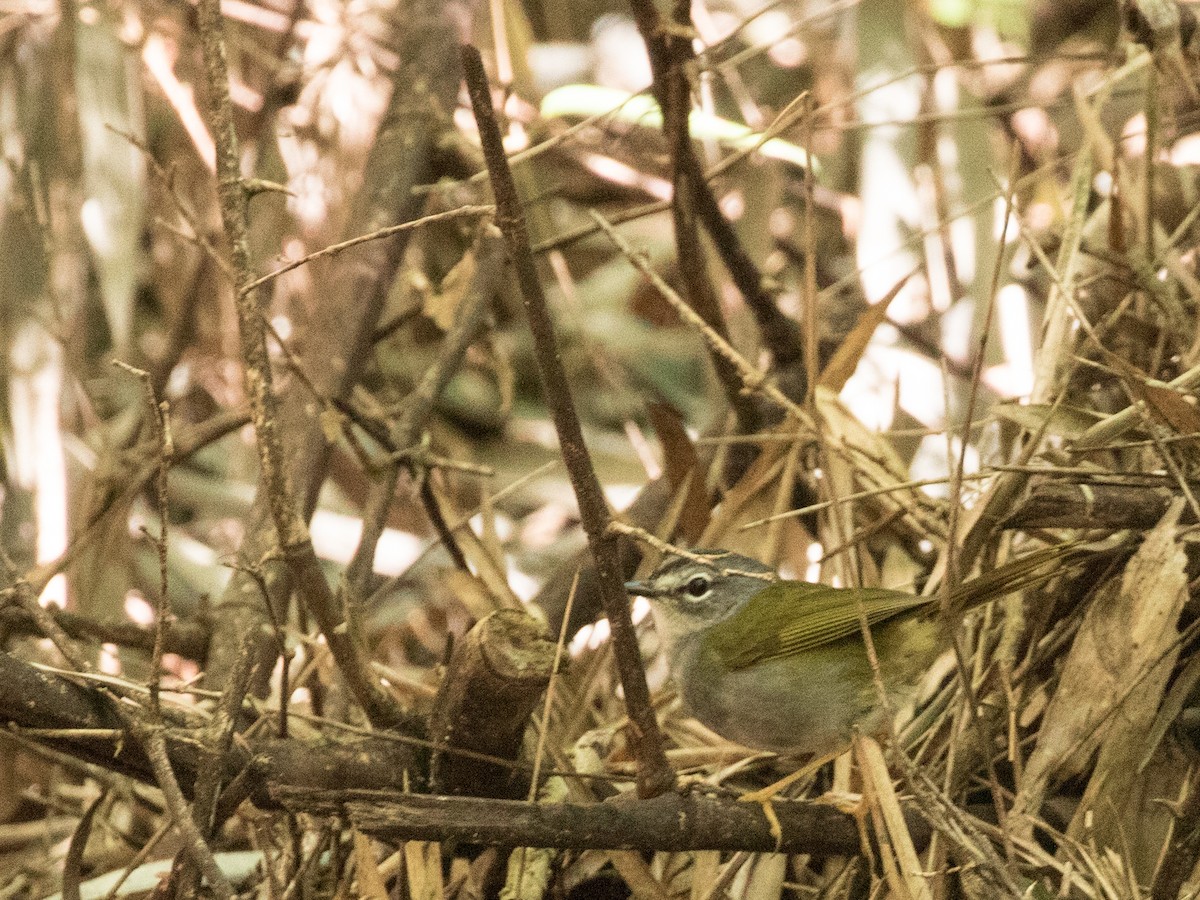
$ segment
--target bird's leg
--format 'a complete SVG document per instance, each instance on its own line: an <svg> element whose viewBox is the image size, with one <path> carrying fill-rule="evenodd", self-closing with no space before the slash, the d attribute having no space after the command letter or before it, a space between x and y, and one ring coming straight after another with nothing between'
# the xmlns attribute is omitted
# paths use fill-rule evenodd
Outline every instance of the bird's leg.
<svg viewBox="0 0 1200 900"><path fill-rule="evenodd" d="M839 750L815 757L799 769L763 788L743 794L739 797L740 801L763 803L769 802L793 784L807 776L812 775L825 765L840 756L843 751Z"/></svg>
<svg viewBox="0 0 1200 900"><path fill-rule="evenodd" d="M837 758L843 752L839 750L834 752L819 755L794 772L761 789L743 794L739 797L739 801L759 803L769 824L771 834L775 839L777 851L782 844L782 828L771 804L773 800L794 783L816 772L827 763Z"/></svg>

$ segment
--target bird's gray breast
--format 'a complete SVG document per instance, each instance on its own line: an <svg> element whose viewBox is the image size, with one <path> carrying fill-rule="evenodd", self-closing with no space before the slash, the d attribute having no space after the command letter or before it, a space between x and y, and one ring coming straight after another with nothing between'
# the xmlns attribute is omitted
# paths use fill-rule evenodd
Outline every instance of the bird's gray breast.
<svg viewBox="0 0 1200 900"><path fill-rule="evenodd" d="M699 641L685 641L676 648L677 679L685 705L696 718L726 739L751 747L787 754L829 753L849 743L854 725L873 731L879 724L871 721L876 704L859 689L864 683L873 685L865 653L847 652L846 648L809 650L801 660L790 658L767 660L742 670L730 670Z"/></svg>

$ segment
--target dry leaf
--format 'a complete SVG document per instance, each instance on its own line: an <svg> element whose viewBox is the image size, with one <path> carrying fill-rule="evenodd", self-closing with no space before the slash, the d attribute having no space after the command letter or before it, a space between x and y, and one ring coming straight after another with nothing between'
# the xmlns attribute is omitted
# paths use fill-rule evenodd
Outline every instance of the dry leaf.
<svg viewBox="0 0 1200 900"><path fill-rule="evenodd" d="M854 750L864 782L864 801L868 802L875 820L886 828L888 839L887 845L894 855L893 864L885 869L893 877L888 881L896 896L907 896L916 900L932 900L932 892L910 835L881 749L874 739L864 736L856 736Z"/></svg>
<svg viewBox="0 0 1200 900"><path fill-rule="evenodd" d="M427 296L424 306L425 315L432 319L441 330L448 331L454 323L456 313L463 296L474 278L477 262L475 250L471 247L452 268L443 279L438 291Z"/></svg>
<svg viewBox="0 0 1200 900"><path fill-rule="evenodd" d="M674 491L687 490L677 524L683 543L689 545L699 538L710 521L711 503L695 449L683 425L682 418L674 408L665 403L650 403L648 413L663 450L663 462L666 476Z"/></svg>
<svg viewBox="0 0 1200 900"><path fill-rule="evenodd" d="M832 453L842 453L848 466L854 473L858 489L881 490L870 502L880 518L902 509L932 538L944 536L946 526L940 516L932 512L928 498L915 488L888 490L908 481L907 470L894 448L886 439L868 429L845 405L837 394L819 385L815 395L816 406L824 427L826 445Z"/></svg>
<svg viewBox="0 0 1200 900"><path fill-rule="evenodd" d="M413 900L443 900L444 892L442 873L441 844L437 842L409 841L404 844L403 850L409 895Z"/></svg>
<svg viewBox="0 0 1200 900"><path fill-rule="evenodd" d="M1154 420L1182 435L1200 433L1200 410L1186 399L1188 395L1150 377L1121 357L1107 350L1102 350L1106 363L1116 370L1134 398L1143 402Z"/></svg>
<svg viewBox="0 0 1200 900"><path fill-rule="evenodd" d="M882 298L863 312L830 359L818 378L818 384L838 393L854 373L875 331L886 320L888 307L915 272L915 270L903 278Z"/></svg>
<svg viewBox="0 0 1200 900"><path fill-rule="evenodd" d="M890 442L866 427L849 409L835 392L823 387L818 387L815 397L817 408L825 428L827 441L849 450L857 449L862 452L850 457L861 469L868 483L881 487L908 481L907 469Z"/></svg>
<svg viewBox="0 0 1200 900"><path fill-rule="evenodd" d="M777 479L784 464L787 444L782 440L765 442L758 456L738 481L725 493L719 508L698 542L700 546L719 546L733 549L731 537L737 525L742 521L746 508L760 493ZM768 433L775 434L790 434L783 427Z"/></svg>
<svg viewBox="0 0 1200 900"><path fill-rule="evenodd" d="M1176 528L1184 502L1180 498L1147 536L1120 579L1113 578L1101 588L1083 620L1065 662L1058 687L1048 707L1014 805L1014 812L1035 816L1051 783L1081 772L1096 749L1104 747L1092 783L1114 782L1114 792L1137 777L1137 766L1177 652L1177 623L1186 595L1185 554L1176 539ZM1109 797L1096 807L1114 809ZM1128 773L1116 770L1126 764Z"/></svg>
<svg viewBox="0 0 1200 900"><path fill-rule="evenodd" d="M1179 798L1192 766L1191 754L1174 741L1161 742L1144 768L1139 769L1135 756L1142 753L1147 744L1144 733L1130 730L1128 741L1107 742L1067 833L1069 837L1117 852L1140 884L1151 883L1165 844L1170 840L1176 821L1172 803ZM1132 695L1123 708L1137 711L1131 730L1154 716L1153 697L1147 707L1139 707L1140 699Z"/></svg>

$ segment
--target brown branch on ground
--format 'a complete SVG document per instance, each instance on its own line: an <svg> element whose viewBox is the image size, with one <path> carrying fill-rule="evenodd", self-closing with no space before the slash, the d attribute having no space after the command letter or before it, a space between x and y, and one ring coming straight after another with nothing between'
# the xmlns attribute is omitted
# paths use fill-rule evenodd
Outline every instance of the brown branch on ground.
<svg viewBox="0 0 1200 900"><path fill-rule="evenodd" d="M48 613L67 636L74 640L87 640L99 643L109 643L147 653L152 653L155 639L155 629L128 621L100 622L83 615L49 607ZM166 623L163 635L163 650L192 660L203 661L212 624L202 615L195 618L184 619ZM44 636L42 631L28 612L20 607L10 605L0 609L0 636Z"/></svg>
<svg viewBox="0 0 1200 900"><path fill-rule="evenodd" d="M27 737L68 757L151 784L155 783L150 763L140 744L127 738L127 724L116 701L108 693L73 677L45 671L7 654L0 654L0 719L15 736ZM420 784L422 772L416 747L390 739L372 737L345 742L248 738L231 743L221 755L221 774L225 780L236 780L240 773L250 773L246 794L259 806L271 803L265 792L266 781L292 784L304 789L344 787L351 783L363 787L386 786L400 791L409 783ZM185 796L190 796L202 761L193 732L207 723L179 707L163 704L167 754Z"/></svg>
<svg viewBox="0 0 1200 900"><path fill-rule="evenodd" d="M638 790L644 796L653 796L671 788L675 777L665 756L662 738L650 700L624 583L618 537L608 532L609 511L582 435L566 375L559 354L548 307L529 244L522 206L508 165L492 107L490 91L478 50L464 45L461 58L497 206L497 222L509 245L534 345L541 384L556 427L560 445L593 556L610 625L615 658L630 720L632 743L639 763Z"/></svg>
<svg viewBox="0 0 1200 900"><path fill-rule="evenodd" d="M211 890L218 898L233 898L232 888L215 862L211 850L195 827L166 750L164 719L155 688L148 690L152 702L148 707L118 699L118 693L130 693L133 686L118 691L110 681L97 691L108 701L115 720L105 731L114 735L121 745L125 743L124 734L129 733L136 739L142 759L147 763L154 782L162 791L173 822L180 834L191 861L208 878ZM95 676L95 667L38 602L37 596L27 582L20 579L14 587L17 600L72 667L79 673ZM21 691L18 702L26 714L31 712L41 718L48 713L30 696ZM0 652L0 666L9 663L20 665L7 654ZM4 685L11 688L12 684L7 678ZM156 640L156 646L161 646L161 640Z"/></svg>
<svg viewBox="0 0 1200 900"><path fill-rule="evenodd" d="M728 798L670 792L650 799L635 799L626 794L598 804L565 803L541 804L507 800L391 793L380 791L308 791L273 786L272 795L290 810L315 815L346 815L356 827L383 840L398 842L413 840L456 840L470 844L593 850L616 849L675 851L717 850L852 855L862 852L863 843L856 818L829 804L781 800L773 804L783 835L778 845L762 807ZM905 812L905 823L918 848L927 845L931 828L914 809Z"/></svg>

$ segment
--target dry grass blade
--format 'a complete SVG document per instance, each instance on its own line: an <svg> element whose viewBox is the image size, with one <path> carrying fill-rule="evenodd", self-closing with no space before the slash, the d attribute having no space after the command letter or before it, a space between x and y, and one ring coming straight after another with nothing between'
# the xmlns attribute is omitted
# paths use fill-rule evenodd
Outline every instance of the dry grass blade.
<svg viewBox="0 0 1200 900"><path fill-rule="evenodd" d="M818 384L835 392L840 392L846 382L855 372L872 337L881 324L887 321L887 313L892 301L898 296L903 288L916 273L915 270L903 278L876 303L867 309L821 371Z"/></svg>
<svg viewBox="0 0 1200 900"><path fill-rule="evenodd" d="M872 813L877 812L885 827L898 881L891 885L897 896L906 896L912 900L932 900L932 893L905 823L886 763L878 743L871 738L860 736L855 743L855 753L866 787L863 801L872 805Z"/></svg>
<svg viewBox="0 0 1200 900"><path fill-rule="evenodd" d="M414 900L443 900L444 894L441 845L437 842L423 841L409 841L404 844L405 868L410 897Z"/></svg>
<svg viewBox="0 0 1200 900"><path fill-rule="evenodd" d="M387 887L381 874L375 850L369 837L355 829L353 847L358 896L372 900L385 900L388 896Z"/></svg>

